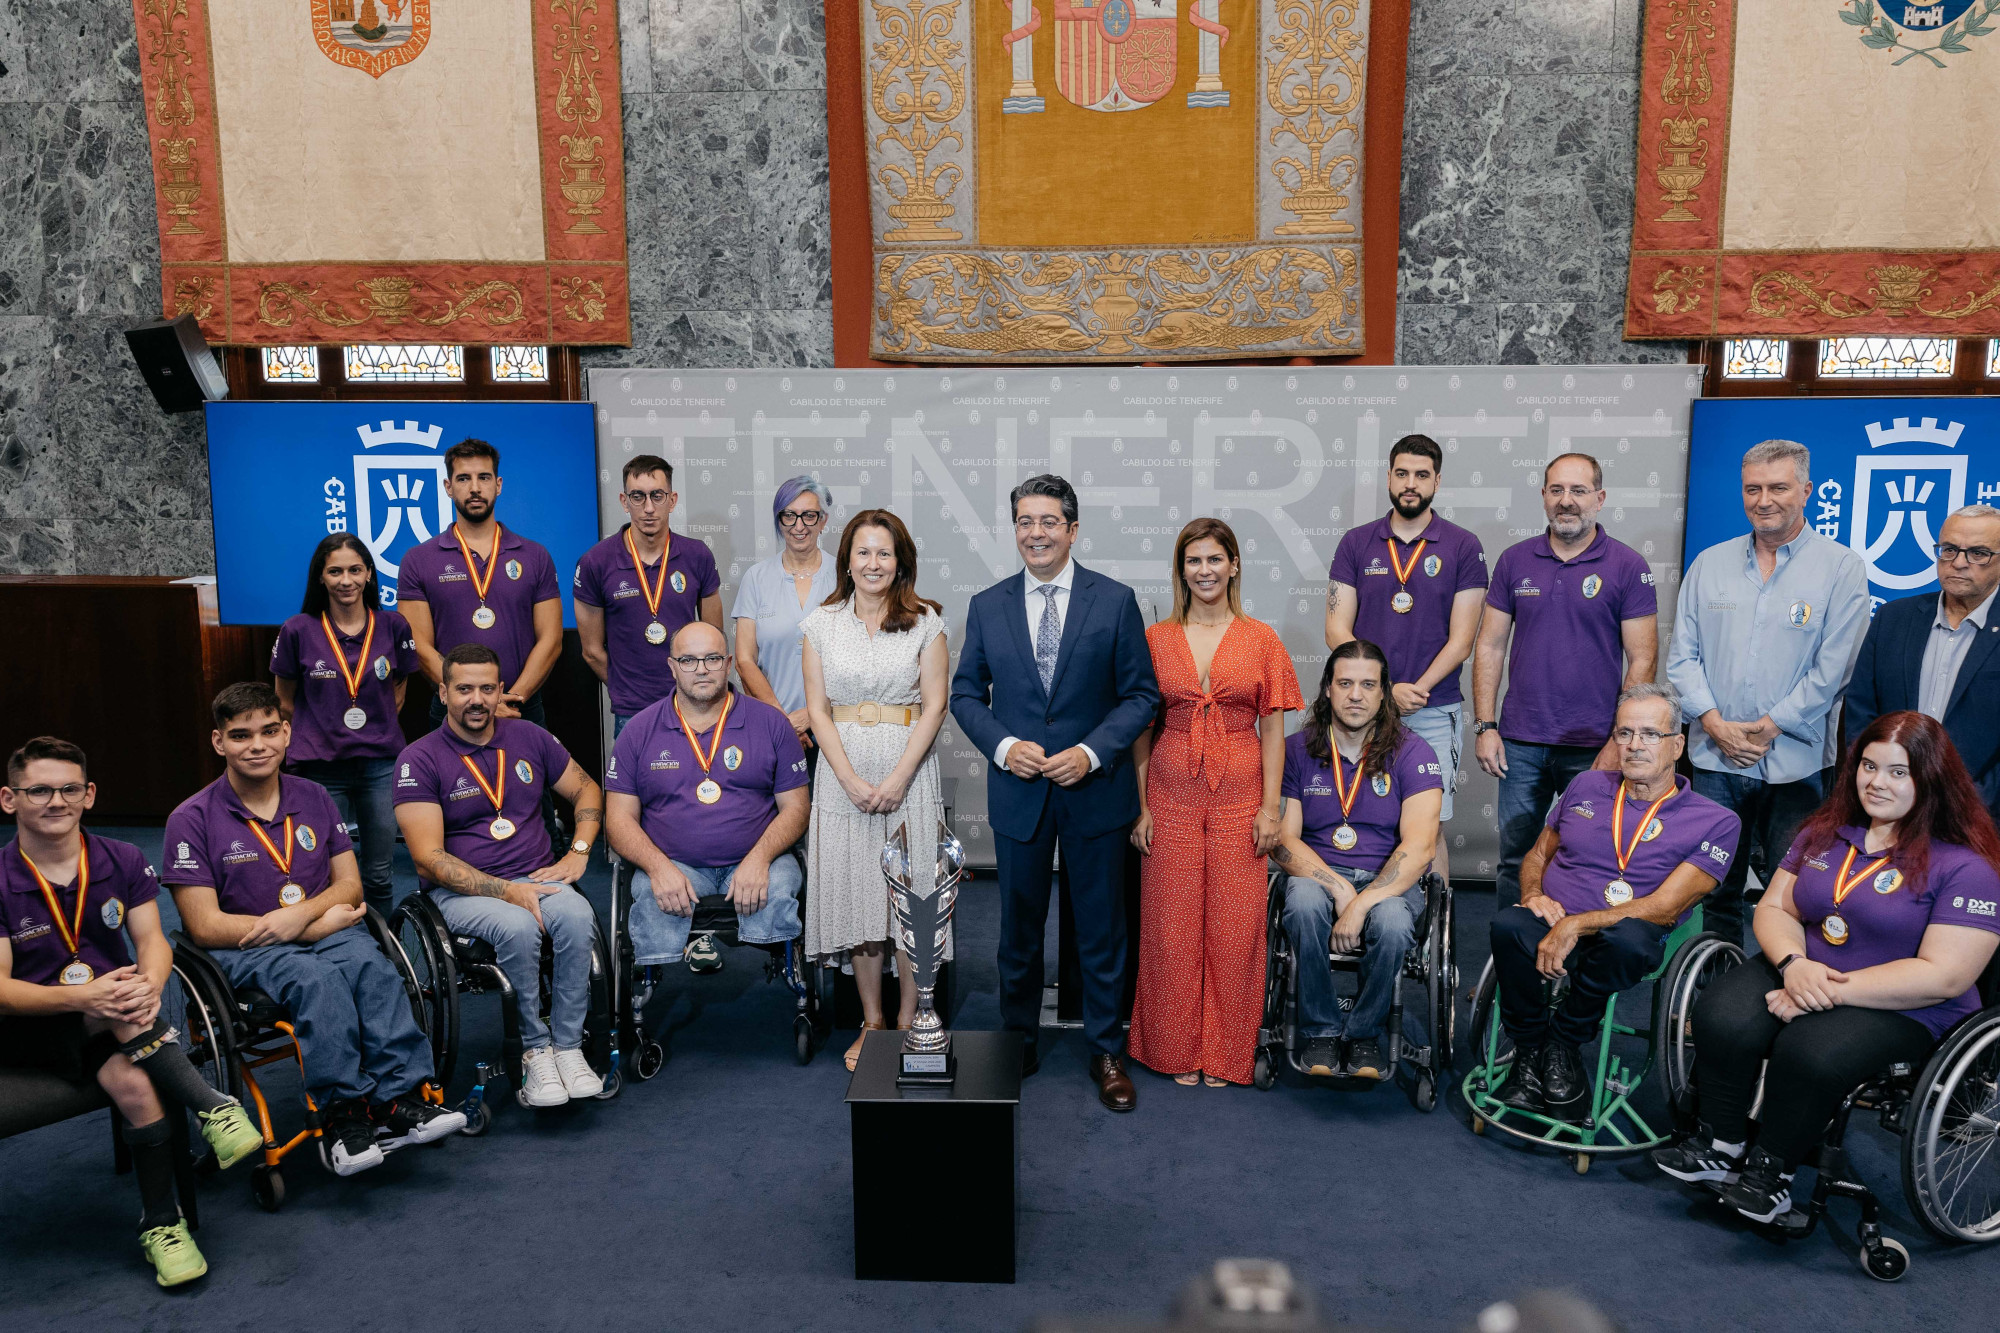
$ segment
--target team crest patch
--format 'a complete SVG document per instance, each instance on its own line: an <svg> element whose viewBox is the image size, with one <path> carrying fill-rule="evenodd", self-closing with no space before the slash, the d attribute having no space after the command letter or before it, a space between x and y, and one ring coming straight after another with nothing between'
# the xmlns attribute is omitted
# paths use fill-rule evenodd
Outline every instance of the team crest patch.
<svg viewBox="0 0 2000 1333"><path fill-rule="evenodd" d="M1371 782L1371 788L1377 797L1386 797L1390 794L1391 780L1387 773L1376 773Z"/></svg>
<svg viewBox="0 0 2000 1333"><path fill-rule="evenodd" d="M505 570L510 580L518 581L522 574L523 568L520 562L516 559L509 559L505 565Z"/></svg>
<svg viewBox="0 0 2000 1333"><path fill-rule="evenodd" d="M1593 574L1584 579L1581 586L1582 593L1588 599L1593 599L1598 596L1602 588L1602 580L1600 576Z"/></svg>
<svg viewBox="0 0 2000 1333"><path fill-rule="evenodd" d="M1812 613L1812 607L1808 602L1802 601L1792 603L1788 610L1788 620L1793 627L1804 628L1809 624Z"/></svg>
<svg viewBox="0 0 2000 1333"><path fill-rule="evenodd" d="M1641 835L1641 841L1649 842L1657 838L1663 831L1663 823L1658 817L1654 817L1647 824Z"/></svg>
<svg viewBox="0 0 2000 1333"><path fill-rule="evenodd" d="M378 656L373 665L374 674L379 681L387 681L390 675L390 664L385 656Z"/></svg>
<svg viewBox="0 0 2000 1333"><path fill-rule="evenodd" d="M731 746L724 751L723 760L726 768L732 771L738 770L742 762L743 754L739 747Z"/></svg>
<svg viewBox="0 0 2000 1333"><path fill-rule="evenodd" d="M1442 569L1442 562L1439 556L1434 554L1424 557L1423 568L1427 577L1435 577L1439 575Z"/></svg>
<svg viewBox="0 0 2000 1333"><path fill-rule="evenodd" d="M532 766L525 758L517 761L514 770L517 779L524 784L531 784L534 779L534 771Z"/></svg>
<svg viewBox="0 0 2000 1333"><path fill-rule="evenodd" d="M364 72L377 79L389 70L416 60L425 48L431 33L430 0L311 0L311 20L318 47L334 63Z"/></svg>
<svg viewBox="0 0 2000 1333"><path fill-rule="evenodd" d="M100 920L107 929L116 930L122 926L125 918L125 907L120 899L114 897L106 900L102 905L100 911Z"/></svg>
<svg viewBox="0 0 2000 1333"><path fill-rule="evenodd" d="M686 592L687 582L684 572L676 570L671 574L670 583L676 595Z"/></svg>
<svg viewBox="0 0 2000 1333"><path fill-rule="evenodd" d="M1874 892L1881 895L1887 895L1896 891L1903 883L1903 876L1899 870L1893 868L1880 871L1873 879L1872 886Z"/></svg>
<svg viewBox="0 0 2000 1333"><path fill-rule="evenodd" d="M1945 68L1944 55L1965 55L1972 51L1969 39L1989 35L1995 30L1989 21L2000 9L1992 0L1872 0L1844 0L1838 12L1843 22L1859 29L1862 45L1879 51L1900 53L1890 63L1897 66L1922 58L1919 68Z"/></svg>
<svg viewBox="0 0 2000 1333"><path fill-rule="evenodd" d="M317 846L317 838L313 829L305 825L301 825L297 828L295 837L298 845L301 849L309 853L315 850Z"/></svg>

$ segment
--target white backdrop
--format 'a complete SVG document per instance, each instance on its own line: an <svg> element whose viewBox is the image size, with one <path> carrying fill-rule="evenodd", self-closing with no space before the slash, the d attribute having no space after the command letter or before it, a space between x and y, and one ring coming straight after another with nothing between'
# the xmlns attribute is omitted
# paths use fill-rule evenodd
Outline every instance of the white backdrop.
<svg viewBox="0 0 2000 1333"><path fill-rule="evenodd" d="M1327 572L1340 533L1387 511L1386 451L1400 435L1419 430L1440 441L1446 455L1438 511L1481 536L1490 565L1504 547L1541 532L1540 468L1570 449L1596 454L1605 467L1607 530L1648 557L1660 592L1662 638L1670 627L1685 515L1689 408L1699 372L1676 365L1620 367L1427 367L1008 370L1003 373L926 369L824 371L592 370L588 384L598 423L600 520L607 535L624 520L615 500L624 458L654 452L671 461L681 499L673 530L704 539L718 558L727 619L743 569L777 550L770 501L778 481L809 472L831 488L837 508L822 545L833 552L844 518L859 507L888 506L909 522L920 551L919 592L944 603L955 652L969 596L1021 567L1013 544L1007 494L1023 478L1054 470L1077 486L1082 507L1076 559L1133 586L1149 621L1169 609L1168 561L1180 526L1202 513L1230 521L1243 548L1245 610L1280 629L1308 697L1324 664L1323 621ZM985 822L985 761L948 722L938 752L957 831L976 863L991 864L992 844ZM1448 834L1457 873L1493 874L1495 785L1468 758Z"/></svg>

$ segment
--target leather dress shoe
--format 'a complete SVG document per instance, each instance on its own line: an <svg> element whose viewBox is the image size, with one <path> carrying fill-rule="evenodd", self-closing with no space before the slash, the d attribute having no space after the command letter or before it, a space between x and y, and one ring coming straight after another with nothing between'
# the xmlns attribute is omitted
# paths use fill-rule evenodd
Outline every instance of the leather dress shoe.
<svg viewBox="0 0 2000 1333"><path fill-rule="evenodd" d="M1551 1040L1543 1047L1542 1078L1545 1113L1553 1118L1569 1121L1579 1120L1588 1113L1590 1102L1590 1085L1584 1071L1580 1053L1577 1048L1561 1040Z"/></svg>
<svg viewBox="0 0 2000 1333"><path fill-rule="evenodd" d="M1543 1109L1543 1089L1541 1073L1542 1047L1518 1047L1508 1074L1492 1095L1495 1100L1515 1110L1539 1112Z"/></svg>
<svg viewBox="0 0 2000 1333"><path fill-rule="evenodd" d="M1091 1056L1090 1073L1098 1088L1099 1101L1108 1109L1118 1112L1132 1111L1136 1106L1136 1089L1123 1067L1121 1056L1100 1053Z"/></svg>
<svg viewBox="0 0 2000 1333"><path fill-rule="evenodd" d="M1038 1044L1033 1041L1027 1041L1022 1045L1021 1076L1024 1080L1039 1071L1039 1065Z"/></svg>

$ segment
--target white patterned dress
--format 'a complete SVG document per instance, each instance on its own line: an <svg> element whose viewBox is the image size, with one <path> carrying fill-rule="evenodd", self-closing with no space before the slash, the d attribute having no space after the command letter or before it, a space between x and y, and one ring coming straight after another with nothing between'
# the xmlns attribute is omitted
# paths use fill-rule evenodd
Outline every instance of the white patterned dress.
<svg viewBox="0 0 2000 1333"><path fill-rule="evenodd" d="M891 909L880 865L883 847L898 825L908 820L911 849L932 847L943 811L936 757L932 752L918 766L898 811L866 815L855 807L827 761L817 764L808 837L804 949L809 957L832 958L847 967L847 955L856 945L892 939ZM801 622L800 631L818 655L830 706L850 706L867 701L921 708L920 659L923 649L946 628L940 615L927 609L912 630L871 635L848 603L817 608ZM902 759L911 729L886 722L872 726L846 720L836 724L850 767L861 780L872 784L886 779Z"/></svg>

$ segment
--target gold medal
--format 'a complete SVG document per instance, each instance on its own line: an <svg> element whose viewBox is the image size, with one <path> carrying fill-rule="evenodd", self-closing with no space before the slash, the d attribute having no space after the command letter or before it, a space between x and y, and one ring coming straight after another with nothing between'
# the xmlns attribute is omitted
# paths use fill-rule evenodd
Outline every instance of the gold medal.
<svg viewBox="0 0 2000 1333"><path fill-rule="evenodd" d="M623 538L652 621L644 629L644 637L648 643L656 645L664 643L668 637L666 629L659 619L659 610L667 584L671 536L670 530L664 535L659 580L649 580L628 523L623 533Z"/></svg>
<svg viewBox="0 0 2000 1333"><path fill-rule="evenodd" d="M89 884L89 867L87 845L79 834L79 849L76 888L76 904L72 919L65 919L54 888L23 849L20 854L42 894L60 938L72 955L71 962L63 968L59 976L60 983L66 985L85 985L94 978L94 970L80 959L80 933Z"/></svg>
<svg viewBox="0 0 2000 1333"><path fill-rule="evenodd" d="M1412 610L1414 603L1413 595L1406 591L1399 591L1392 597L1391 606L1396 613L1405 614Z"/></svg>
<svg viewBox="0 0 2000 1333"><path fill-rule="evenodd" d="M486 604L488 592L495 569L501 542L501 528L496 522L490 549L485 559L485 575L481 577L479 564L455 521L451 529L459 543L468 567L468 573L480 604L471 617L473 625L482 630L490 629L496 624L497 616Z"/></svg>
<svg viewBox="0 0 2000 1333"><path fill-rule="evenodd" d="M517 830L515 825L509 820L502 816L492 820L488 826L489 835L496 841L503 841L513 836Z"/></svg>
<svg viewBox="0 0 2000 1333"><path fill-rule="evenodd" d="M71 963L65 966L59 974L59 983L63 985L74 986L87 984L93 980L95 975L90 965L78 959L73 959Z"/></svg>
<svg viewBox="0 0 2000 1333"><path fill-rule="evenodd" d="M472 614L471 620L475 627L483 630L490 629L495 625L497 618L494 612L487 606L482 603Z"/></svg>
<svg viewBox="0 0 2000 1333"><path fill-rule="evenodd" d="M278 892L278 900L281 906L292 906L304 901L306 894L302 887L290 879L290 872L296 851L293 817L287 816L285 821L282 853L275 846L260 823L253 819L246 819L247 824L280 872L288 877Z"/></svg>
<svg viewBox="0 0 2000 1333"><path fill-rule="evenodd" d="M300 885L288 882L280 888L278 897L280 904L284 906L292 906L304 901L306 894Z"/></svg>
<svg viewBox="0 0 2000 1333"><path fill-rule="evenodd" d="M1838 912L1827 915L1820 923L1820 931L1824 939L1830 944L1837 946L1846 944L1850 937L1849 926Z"/></svg>
<svg viewBox="0 0 2000 1333"><path fill-rule="evenodd" d="M460 755L461 760L493 807L496 816L488 825L489 835L497 841L512 837L516 831L515 825L505 817L503 809L508 770L504 748L495 751L497 759L495 783L489 784L469 755Z"/></svg>
<svg viewBox="0 0 2000 1333"><path fill-rule="evenodd" d="M722 741L723 729L734 700L733 690L725 693L725 701L706 752L680 709L677 693L673 698L674 711L696 759L705 775L704 779L696 788L697 799L704 805L714 805L721 797L721 787L709 775L713 761Z"/></svg>
<svg viewBox="0 0 2000 1333"><path fill-rule="evenodd" d="M351 707L343 713L343 724L350 730L359 731L367 724L367 713L358 705L358 694L361 682L366 671L376 621L374 612L370 610L359 656L354 668L350 670L329 617L323 613L320 618L324 633L344 683L349 691Z"/></svg>
<svg viewBox="0 0 2000 1333"><path fill-rule="evenodd" d="M1851 845L1836 876L1832 895L1835 910L1822 919L1819 930L1829 944L1838 946L1846 944L1851 936L1849 925L1838 910L1857 885L1873 876L1877 892L1883 892L1881 885L1883 879L1892 877L1888 893L1901 883L1900 872L1882 869L1893 856L1893 849L1857 871L1851 871L1859 849Z"/></svg>
<svg viewBox="0 0 2000 1333"><path fill-rule="evenodd" d="M1332 835L1331 840L1335 848L1342 851L1350 850L1358 843L1358 834L1347 820L1362 788L1362 763L1358 759L1351 785L1343 778L1342 759L1336 748L1332 756L1332 774L1343 819Z"/></svg>
<svg viewBox="0 0 2000 1333"><path fill-rule="evenodd" d="M667 632L663 624L656 620L645 626L644 635L647 642L656 645L664 643L668 637Z"/></svg>
<svg viewBox="0 0 2000 1333"><path fill-rule="evenodd" d="M1334 830L1331 840L1335 848L1344 851L1351 850L1358 841L1358 834L1350 825L1343 823Z"/></svg>
<svg viewBox="0 0 2000 1333"><path fill-rule="evenodd" d="M1639 828L1629 843L1623 837L1623 810L1626 799L1626 784L1621 778L1615 798L1612 822L1613 849L1620 875L1608 883L1604 892L1606 904L1615 907L1630 902L1636 895L1636 890L1625 877L1628 865L1639 844L1656 824L1655 816L1663 805L1679 792L1677 783L1649 806L1639 824ZM1663 822L1658 822L1659 831L1663 831Z"/></svg>
<svg viewBox="0 0 2000 1333"><path fill-rule="evenodd" d="M712 805L719 801L721 794L721 787L712 779L705 779L696 787L696 794L699 801L706 805Z"/></svg>
<svg viewBox="0 0 2000 1333"><path fill-rule="evenodd" d="M1621 878L1615 878L1607 883L1603 896L1608 906L1620 906L1632 900L1634 896L1634 890L1629 882Z"/></svg>
<svg viewBox="0 0 2000 1333"><path fill-rule="evenodd" d="M1398 559L1395 540L1392 536L1387 542L1392 568L1402 589L1392 598L1391 607L1397 614L1406 614L1413 609L1414 599L1407 589L1408 580L1416 570L1428 543L1428 539L1419 540L1412 551L1408 562Z"/></svg>

